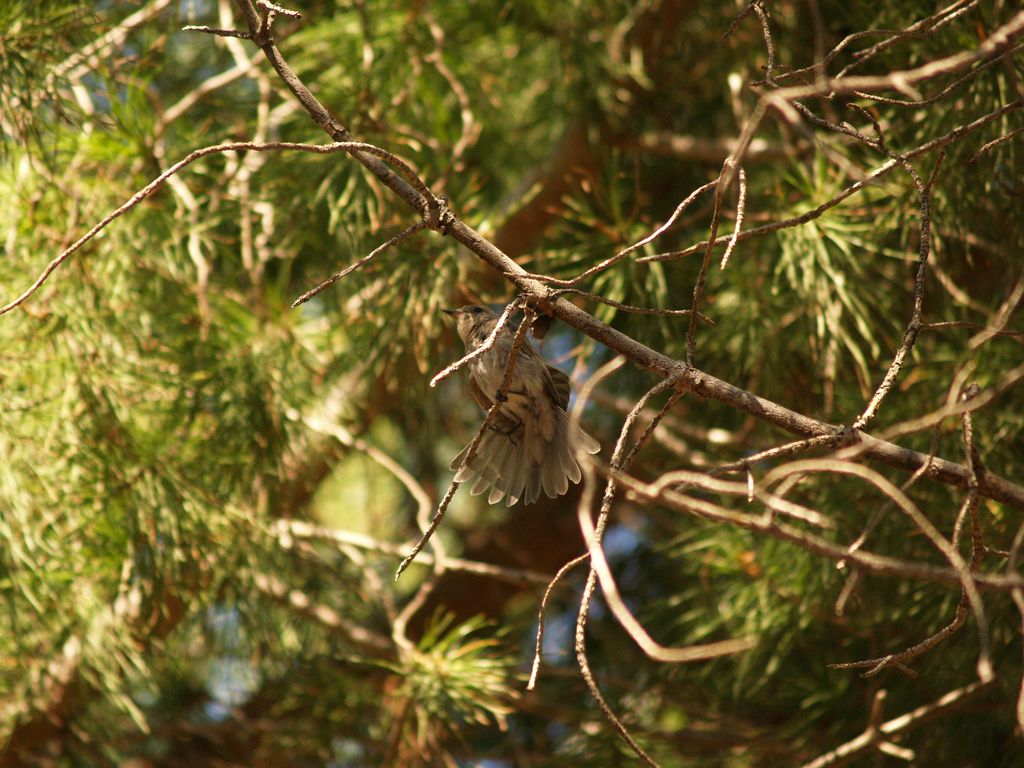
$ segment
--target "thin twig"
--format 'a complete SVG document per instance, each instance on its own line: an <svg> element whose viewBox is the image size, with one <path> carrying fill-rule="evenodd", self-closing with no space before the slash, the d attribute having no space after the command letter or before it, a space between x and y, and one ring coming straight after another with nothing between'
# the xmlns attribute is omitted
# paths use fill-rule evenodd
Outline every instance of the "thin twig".
<svg viewBox="0 0 1024 768"><path fill-rule="evenodd" d="M931 96L915 100L908 100L892 98L864 92L857 91L853 93L860 98L869 99L876 102L893 106L908 107L919 107L931 104L946 96L990 67L1013 55L1016 51L1020 50L1021 46L1016 46L984 62L974 69L969 71L948 85Z"/></svg>
<svg viewBox="0 0 1024 768"><path fill-rule="evenodd" d="M574 647L581 674L591 694L608 721L640 759L648 765L659 766L636 741L625 725L607 702L597 684L590 666L586 651L585 631L591 598L596 585L596 573L592 563L584 590L577 618ZM588 514L594 500L595 482L585 483L579 506ZM607 515L599 516L598 525L593 535L598 539L603 533L603 524L607 519ZM593 471L590 463L584 460L583 474L592 478ZM621 433L617 451L623 445Z"/></svg>
<svg viewBox="0 0 1024 768"><path fill-rule="evenodd" d="M995 147L1010 140L1024 132L1024 126L1011 131L984 144L972 155L967 164L970 166L975 165L981 155L989 151Z"/></svg>
<svg viewBox="0 0 1024 768"><path fill-rule="evenodd" d="M632 639L648 657L656 661L671 663L684 663L712 659L748 650L756 644L756 638L742 638L678 647L668 647L656 642L629 609L621 595L603 551L596 537L596 529L590 518L590 508L581 503L578 508L578 517L580 526L588 545L592 566L597 572L604 597L613 614ZM595 471L589 462L584 471L584 483L595 486ZM591 501L594 494L591 489Z"/></svg>
<svg viewBox="0 0 1024 768"><path fill-rule="evenodd" d="M833 132L851 136L873 147L881 148L881 139L873 140L846 124L838 124L821 117L796 98L791 100L776 101L775 105L785 116L788 110L792 110L814 124ZM765 83L774 88L779 88L773 76L774 46L767 11L760 2L751 2L751 8L759 18L768 58L766 68ZM836 155L833 159L838 163L842 163L846 159Z"/></svg>
<svg viewBox="0 0 1024 768"><path fill-rule="evenodd" d="M395 170L427 201L437 201L437 199L410 165L394 154L378 146L363 142L346 142L346 149L353 153L363 153L377 157L384 161Z"/></svg>
<svg viewBox="0 0 1024 768"><path fill-rule="evenodd" d="M738 197L734 227L733 234L729 240L725 251L722 257L720 269L724 270L736 245L739 234L741 230L745 212L746 192L747 192L745 171L740 167L738 174Z"/></svg>
<svg viewBox="0 0 1024 768"><path fill-rule="evenodd" d="M614 265L630 254L654 240L671 227L688 207L704 192L718 185L720 179L716 179L699 187L689 194L676 208L667 220L655 231L613 256L586 270L575 277L568 279L561 279L542 274L528 273L523 273L522 276L555 286L570 287Z"/></svg>
<svg viewBox="0 0 1024 768"><path fill-rule="evenodd" d="M763 484L754 484L752 473L748 472L745 483L722 480L713 477L714 472L700 472L688 470L675 470L663 474L650 485L653 492L657 493L667 486L680 493L688 488L693 487L719 494L748 497L748 501L755 499L764 504L771 512L765 519L771 520L776 512L823 528L836 528L835 523L827 516L807 507L785 499L779 494L766 492Z"/></svg>
<svg viewBox="0 0 1024 768"><path fill-rule="evenodd" d="M761 462L776 459L819 447L826 446L832 447L840 443L848 436L844 430L838 430L833 434L828 434L791 442L756 453L734 462L716 467L707 472L711 476L741 471L747 471L754 465Z"/></svg>
<svg viewBox="0 0 1024 768"><path fill-rule="evenodd" d="M275 4L269 0L255 0L256 4L269 12L271 12L295 19L301 19L301 13L296 11L291 10Z"/></svg>
<svg viewBox="0 0 1024 768"><path fill-rule="evenodd" d="M586 561L590 557L589 552L578 556L564 564L549 582L541 601L538 613L538 622L535 645L535 650L529 679L526 688L528 690L533 690L536 684L541 662L547 605L550 597L555 587L566 574L578 565Z"/></svg>
<svg viewBox="0 0 1024 768"><path fill-rule="evenodd" d="M182 31L190 31L215 35L221 37L231 37L245 39L252 39L252 35L246 32L242 32L231 29L218 28L202 25L187 25L182 27Z"/></svg>
<svg viewBox="0 0 1024 768"><path fill-rule="evenodd" d="M631 313L645 315L672 316L687 316L691 314L691 309L679 309L681 310L642 307L626 304L577 288L563 288L552 292L551 298L570 293ZM699 320L709 325L715 325L714 321L702 313L698 313Z"/></svg>
<svg viewBox="0 0 1024 768"><path fill-rule="evenodd" d="M970 405L961 401L949 402L925 415L894 424L881 432L878 437L885 440L891 440L935 426L948 418L961 415L965 410L977 410L986 406L1000 395L1011 389L1024 378L1024 363L1003 373L995 383L985 388ZM853 458L861 449L856 444L846 449L849 453L845 458ZM957 484L966 487L970 479L969 469L964 466L963 480ZM986 473L979 481L983 486L990 473ZM941 460L935 459L933 463L936 467Z"/></svg>
<svg viewBox="0 0 1024 768"><path fill-rule="evenodd" d="M538 625L533 662L527 690L531 690L535 687L540 668L547 603L555 586L567 572L590 557L589 553L585 553L565 564L550 582L541 601L538 614ZM570 412L570 417L575 423L592 396L597 386L609 376L621 368L625 361L623 357L615 357L596 370L593 375L589 377L579 391L577 398Z"/></svg>
<svg viewBox="0 0 1024 768"><path fill-rule="evenodd" d="M885 505L874 510L871 517L860 534L849 546L848 552L854 552L862 547L893 504L891 500ZM900 485L900 490L904 493L929 471L938 449L939 431L938 424L933 428L928 459L907 480ZM836 607L837 615L841 614L845 599L849 595L845 585ZM850 581L855 581L859 578L858 573L855 569L851 572ZM959 384L955 382L950 389L950 395L959 390ZM847 562L841 560L836 566L840 569L845 568ZM838 458L848 458L843 455Z"/></svg>
<svg viewBox="0 0 1024 768"><path fill-rule="evenodd" d="M977 350L991 338L1004 332L1004 329L1010 318L1024 298L1024 273L1022 273L1007 297L995 314L991 322L977 334L968 341L968 348L972 351Z"/></svg>
<svg viewBox="0 0 1024 768"><path fill-rule="evenodd" d="M869 669L862 676L866 678L875 676L889 666L902 667L903 663L928 651L958 631L965 624L968 613L968 594L963 588L953 619L947 625L924 640L901 652L890 654L880 658L828 665L832 669ZM961 529L968 518L972 524L972 554L968 569L974 573L980 566L985 549L981 536L977 517L978 511L977 474L974 457L976 450L974 444L970 410L962 413L962 427L967 463L971 471L973 480L969 482L967 495L957 517L951 542L953 549L958 549ZM968 401L977 394L977 386L964 393L963 400ZM987 654L987 639L982 642L982 654ZM987 659L983 665L979 660L981 666L991 666ZM985 629L979 625L979 632Z"/></svg>
<svg viewBox="0 0 1024 768"><path fill-rule="evenodd" d="M940 150L931 174L927 182L923 182L908 161L901 157L898 158L907 170L918 190L920 206L919 239L919 257L912 302L912 312L902 341L890 366L872 397L863 411L853 422L852 429L861 431L874 419L885 397L891 389L901 370L905 359L912 349L920 329L927 264L931 246L931 232L930 203L931 191L945 155L945 150Z"/></svg>
<svg viewBox="0 0 1024 768"><path fill-rule="evenodd" d="M691 307L694 313L690 317L687 331L686 354L686 363L691 366L695 364L696 344L697 314L700 308L706 276L719 224L723 196L735 167L735 160L730 156L724 162L716 184L708 244L694 286Z"/></svg>
<svg viewBox="0 0 1024 768"><path fill-rule="evenodd" d="M1024 12L1018 12L1004 25L992 31L976 48L956 53L907 70L889 72L883 75L859 76L848 76L845 69L833 78L824 78L824 84L802 85L784 88L767 97L771 100L792 100L822 95L832 96L850 94L859 91L894 90L920 97L913 89L914 85L948 74L954 74L967 68L976 62L1004 52L1012 47L1017 37L1024 33Z"/></svg>
<svg viewBox="0 0 1024 768"><path fill-rule="evenodd" d="M336 282L346 277L364 266L381 253L420 232L426 228L425 220L420 220L400 232L365 256L350 265L341 271L333 275L299 297L290 305L293 310L308 301Z"/></svg>
<svg viewBox="0 0 1024 768"><path fill-rule="evenodd" d="M23 303L35 293L59 266L112 222L153 194L172 176L195 161L212 154L236 151L255 151L260 152L293 150L321 154L350 150L355 147L363 148L362 142L338 142L322 145L287 142L254 143L250 142L232 142L200 148L168 168L133 195L124 203L102 219L49 263L33 284L15 299L0 308L0 315L6 314Z"/></svg>
<svg viewBox="0 0 1024 768"><path fill-rule="evenodd" d="M965 321L939 321L941 322L922 323L921 330L940 330L948 328L965 328L973 330L990 331L991 336L1008 336L1013 337L1020 336L1024 336L1024 331L1018 330L991 330L990 326L980 323Z"/></svg>
<svg viewBox="0 0 1024 768"><path fill-rule="evenodd" d="M877 43L867 49L853 53L854 62L850 63L839 72L838 76L842 77L855 68L867 62L894 45L910 37L922 38L929 34L933 34L939 29L977 6L980 0L958 0L949 6L928 17L924 18L902 30L897 31L891 37Z"/></svg>
<svg viewBox="0 0 1024 768"><path fill-rule="evenodd" d="M348 546L388 556L403 555L407 550L406 545L379 540L360 532L328 528L300 520L277 520L272 527L282 536L286 533L290 537L331 542L339 547ZM446 557L445 564L447 570L464 572L487 577L519 585L548 585L551 579L548 575L535 571L455 557ZM419 553L417 564L433 565L436 559L429 553Z"/></svg>

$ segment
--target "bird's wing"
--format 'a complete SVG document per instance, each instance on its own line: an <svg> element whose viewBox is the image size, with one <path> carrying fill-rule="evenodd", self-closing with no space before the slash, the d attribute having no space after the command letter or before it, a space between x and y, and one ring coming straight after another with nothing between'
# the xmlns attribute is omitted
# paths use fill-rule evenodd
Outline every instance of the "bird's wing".
<svg viewBox="0 0 1024 768"><path fill-rule="evenodd" d="M491 400L483 391L477 383L475 377L470 374L469 379L470 394L477 403L485 412L489 410L492 404Z"/></svg>
<svg viewBox="0 0 1024 768"><path fill-rule="evenodd" d="M570 396L570 380L567 374L555 367L548 364L528 340L522 347L520 354L533 359L543 366L545 391L553 403L557 405L563 410L567 409Z"/></svg>
<svg viewBox="0 0 1024 768"><path fill-rule="evenodd" d="M513 434L521 425L521 421L500 408L492 424L495 429L505 434ZM492 400L485 394L472 375L469 378L470 392L472 397L482 409L486 412L491 408Z"/></svg>
<svg viewBox="0 0 1024 768"><path fill-rule="evenodd" d="M570 396L570 378L566 373L555 367L550 365L546 365L548 376L545 382L545 388L552 399L556 403L564 410L567 410Z"/></svg>

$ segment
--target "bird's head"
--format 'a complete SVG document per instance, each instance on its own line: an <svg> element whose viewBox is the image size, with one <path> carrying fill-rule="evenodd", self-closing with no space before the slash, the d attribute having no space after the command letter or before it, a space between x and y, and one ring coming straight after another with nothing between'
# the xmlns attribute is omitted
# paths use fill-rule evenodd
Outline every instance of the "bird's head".
<svg viewBox="0 0 1024 768"><path fill-rule="evenodd" d="M490 334L499 317L487 307L480 305L468 305L455 309L443 309L442 311L454 318L457 332L462 341L468 345L472 339L479 339Z"/></svg>

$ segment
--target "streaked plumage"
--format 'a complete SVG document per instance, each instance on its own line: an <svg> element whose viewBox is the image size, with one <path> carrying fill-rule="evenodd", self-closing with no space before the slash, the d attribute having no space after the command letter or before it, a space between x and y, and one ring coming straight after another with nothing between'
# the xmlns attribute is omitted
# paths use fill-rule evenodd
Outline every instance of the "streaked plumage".
<svg viewBox="0 0 1024 768"><path fill-rule="evenodd" d="M570 420L566 413L570 392L570 381L565 373L547 364L529 342L523 340L506 394L507 400L500 407L494 422L482 438L474 458L455 478L461 482L474 481L470 491L476 495L490 489L488 502L494 504L505 498L509 507L521 499L528 503L536 501L542 491L551 499L564 494L571 483L580 482L581 471L575 457L576 445L596 454L601 448L594 439ZM469 363L471 395L485 411L489 410L502 380L513 342L513 333L506 327L501 330L493 347ZM444 311L455 318L457 331L469 352L481 346L493 330L499 317L485 307L473 305ZM451 461L450 469L458 470L468 450L469 445Z"/></svg>

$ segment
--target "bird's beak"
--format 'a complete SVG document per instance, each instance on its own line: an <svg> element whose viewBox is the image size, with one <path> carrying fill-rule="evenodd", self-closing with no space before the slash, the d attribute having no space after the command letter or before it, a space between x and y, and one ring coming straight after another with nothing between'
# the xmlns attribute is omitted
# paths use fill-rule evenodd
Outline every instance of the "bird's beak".
<svg viewBox="0 0 1024 768"><path fill-rule="evenodd" d="M459 311L458 309L442 308L441 311L450 316L454 317L458 315Z"/></svg>

